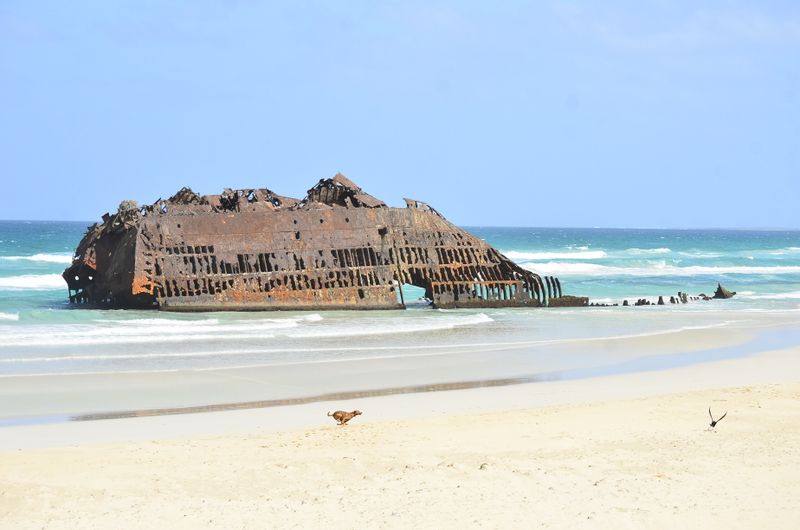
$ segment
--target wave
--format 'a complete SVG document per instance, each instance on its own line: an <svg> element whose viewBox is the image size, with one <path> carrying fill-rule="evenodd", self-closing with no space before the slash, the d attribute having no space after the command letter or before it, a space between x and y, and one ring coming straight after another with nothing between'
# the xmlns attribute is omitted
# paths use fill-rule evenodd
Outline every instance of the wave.
<svg viewBox="0 0 800 530"><path fill-rule="evenodd" d="M6 313L0 312L0 321L18 321L20 316L16 313Z"/></svg>
<svg viewBox="0 0 800 530"><path fill-rule="evenodd" d="M2 347L11 346L15 347L26 346L57 346L62 347L96 345L155 344L228 340L233 336L219 333L186 333L167 335L160 335L165 330L161 329L155 331L159 336L153 336L150 331L137 334L124 335L112 330L108 330L103 334L56 333L31 335L16 335L12 338L3 338ZM275 337L274 334L262 332L258 333L237 333L235 337L245 339L266 339Z"/></svg>
<svg viewBox="0 0 800 530"><path fill-rule="evenodd" d="M70 254L61 254L39 253L28 256L2 256L0 259L10 261L33 261L50 263L71 264L73 260L73 256Z"/></svg>
<svg viewBox="0 0 800 530"><path fill-rule="evenodd" d="M345 324L315 325L324 318L317 314L280 319L239 320L231 323L221 323L216 319L206 319L198 321L184 321L159 318L124 321L104 321L107 325L75 327L40 327L22 331L15 329L13 334L0 333L0 347L39 346L62 346L144 344L214 341L250 341L254 343L279 336L293 338L334 338L444 330L460 326L472 325L494 321L483 313L477 315L394 319L384 322L379 319L361 319ZM306 327L303 323L312 324Z"/></svg>
<svg viewBox="0 0 800 530"><path fill-rule="evenodd" d="M769 252L770 255L778 255L795 254L799 252L800 252L800 247L788 247L784 248L775 250Z"/></svg>
<svg viewBox="0 0 800 530"><path fill-rule="evenodd" d="M691 251L681 251L677 253L682 256L693 258L701 259L705 259L718 258L722 256L722 254L715 252Z"/></svg>
<svg viewBox="0 0 800 530"><path fill-rule="evenodd" d="M149 329L156 327L166 326L180 332L182 327L190 327L195 330L199 327L213 327L218 326L220 330L239 330L243 327L249 328L260 327L266 325L271 326L294 325L301 321L310 322L322 321L324 317L315 313L295 317L239 319L222 322L217 318L206 318L198 320L173 319L160 317L127 319L97 319L93 321L102 324L115 324L125 326L139 326Z"/></svg>
<svg viewBox="0 0 800 530"><path fill-rule="evenodd" d="M568 338L557 338L520 341L501 341L427 345L423 352L418 345L360 346L260 349L243 349L179 352L152 352L113 354L87 354L34 357L0 358L0 364L35 363L44 363L64 361L89 361L155 359L162 358L221 357L278 354L287 355L333 353L352 354L358 352L409 352L371 355L367 356L328 356L318 359L299 358L289 359L274 359L270 362L244 366L228 366L224 368L245 368L250 367L332 363L368 360L469 354L478 351L483 352L518 349L533 346L634 339L680 333L685 331L722 328L738 321L729 320L710 324L661 329L640 333ZM196 371L217 370L221 367L192 367ZM171 372L179 369L174 368L165 370L153 369L144 372ZM58 374L23 374L27 375L60 375ZM14 377L18 374L4 375L0 377ZM114 371L113 373L133 373L126 371ZM111 373L113 372L88 372L92 373Z"/></svg>
<svg viewBox="0 0 800 530"><path fill-rule="evenodd" d="M46 274L44 275L25 275L4 277L0 277L0 289L5 290L47 290L62 289L67 286L60 274Z"/></svg>
<svg viewBox="0 0 800 530"><path fill-rule="evenodd" d="M514 260L534 260L557 259L601 259L607 256L606 252L602 251L557 252L531 252L510 251L506 252L502 252L507 258Z"/></svg>
<svg viewBox="0 0 800 530"><path fill-rule="evenodd" d="M739 298L749 299L770 300L800 299L800 291L779 293L768 293L756 294L751 291L747 292L738 293Z"/></svg>
<svg viewBox="0 0 800 530"><path fill-rule="evenodd" d="M560 260L628 259L637 258L647 259L649 257L665 256L669 254L695 259L712 259L724 257L753 260L760 259L774 260L778 256L789 256L793 259L800 251L800 247L789 247L773 249L726 250L698 249L676 250L667 247L647 248L633 247L622 249L588 250L588 247L567 247L567 250L543 251L531 251L517 250L501 251L504 255L515 261Z"/></svg>
<svg viewBox="0 0 800 530"><path fill-rule="evenodd" d="M139 319L97 319L93 322L104 324L116 324L129 326L133 325L150 326L168 325L169 326L188 326L211 325L218 324L219 320L214 318L199 320L183 320L164 318L143 318Z"/></svg>
<svg viewBox="0 0 800 530"><path fill-rule="evenodd" d="M666 254L672 252L670 248L661 247L663 248L644 248L646 249L638 248L629 248L624 251L629 254L638 255Z"/></svg>
<svg viewBox="0 0 800 530"><path fill-rule="evenodd" d="M642 277L655 276L692 276L738 274L765 275L800 274L800 266L694 266L680 267L668 265L662 261L645 267L618 267L589 263L576 263L554 262L527 264L521 265L525 268L539 274L562 276L638 276Z"/></svg>
<svg viewBox="0 0 800 530"><path fill-rule="evenodd" d="M495 320L483 313L475 315L444 317L440 316L410 319L394 320L382 325L377 323L366 325L362 322L332 327L306 328L296 332L287 333L290 338L322 338L379 335L399 333L412 333L452 329L457 327L489 323Z"/></svg>
<svg viewBox="0 0 800 530"><path fill-rule="evenodd" d="M0 346L55 346L153 343L209 341L235 338L255 340L274 337L277 331L294 328L299 325L299 319L288 319L281 321L258 321L228 325L221 325L210 322L187 323L165 320L165 324L152 324L125 326L116 325L76 329L68 328L48 328L45 333L39 329L22 332L16 329L13 336L4 337L0 334Z"/></svg>
<svg viewBox="0 0 800 530"><path fill-rule="evenodd" d="M595 250L589 251L587 247L576 247L582 250L570 251L547 251L539 252L513 251L502 252L506 256L514 261L541 260L557 260L561 259L574 260L586 260L610 258L642 257L671 254L673 250L667 247L651 248L642 248L634 247L616 251L612 250ZM722 255L718 253L694 251L681 251L676 254L694 258L716 258Z"/></svg>

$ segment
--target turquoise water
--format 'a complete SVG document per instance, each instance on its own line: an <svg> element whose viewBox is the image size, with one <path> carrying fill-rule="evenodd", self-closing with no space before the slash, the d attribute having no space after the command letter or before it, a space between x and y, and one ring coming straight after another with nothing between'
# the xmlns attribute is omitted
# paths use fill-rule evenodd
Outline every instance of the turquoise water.
<svg viewBox="0 0 800 530"><path fill-rule="evenodd" d="M770 301L765 305L775 307L796 307L790 300L800 301L800 231L693 230L582 229L482 228L473 228L475 232L520 264L538 273L556 275L568 286L567 291L609 301L627 298L675 294L678 290L692 294L705 293L711 294L718 282L738 292L738 299Z"/></svg>
<svg viewBox="0 0 800 530"><path fill-rule="evenodd" d="M800 231L636 230L527 228L467 228L525 267L538 273L558 276L566 293L590 296L593 301L613 303L626 299L668 297L678 291L712 294L718 282L739 293L731 300L647 308L431 310L420 303L405 311L357 312L310 312L174 314L145 311L73 310L66 302L66 286L60 276L88 223L0 221L0 376L63 373L154 371L316 363L374 358L451 355L493 356L498 348L524 356L527 368L562 369L599 367L613 360L590 352L584 359L553 359L545 345L603 337L657 334L700 327L719 327L800 312Z"/></svg>

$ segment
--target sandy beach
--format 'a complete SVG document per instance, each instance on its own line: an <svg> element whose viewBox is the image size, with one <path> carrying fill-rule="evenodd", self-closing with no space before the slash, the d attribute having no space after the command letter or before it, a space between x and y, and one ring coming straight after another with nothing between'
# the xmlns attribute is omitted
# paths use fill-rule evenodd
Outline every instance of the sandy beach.
<svg viewBox="0 0 800 530"><path fill-rule="evenodd" d="M737 359L660 371L504 387L378 397L335 403L316 403L291 407L4 428L0 465L0 526L7 528L147 528L162 527L279 528L536 527L559 528L796 528L800 519L800 421L799 348L790 348ZM365 414L344 427L335 427L324 412L333 408L361 408ZM708 406L718 415L729 412L715 430L708 430Z"/></svg>
<svg viewBox="0 0 800 530"><path fill-rule="evenodd" d="M0 530L395 529L800 530L800 0L793 2L254 2L46 2L0 2L0 172L4 177L0 227ZM348 425L334 421L357 409Z"/></svg>

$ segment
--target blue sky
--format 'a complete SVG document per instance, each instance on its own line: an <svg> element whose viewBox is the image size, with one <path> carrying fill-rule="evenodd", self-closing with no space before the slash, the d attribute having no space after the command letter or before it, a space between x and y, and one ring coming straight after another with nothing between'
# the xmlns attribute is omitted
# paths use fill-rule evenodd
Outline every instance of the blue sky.
<svg viewBox="0 0 800 530"><path fill-rule="evenodd" d="M319 179L341 171L371 193L396 206L405 195L428 202L461 225L651 227L800 227L800 2L674 1L632 2L285 2L224 1L36 2L5 0L0 6L0 172L4 186L0 218L94 220L126 198L148 203L187 184L200 193L216 193L224 187L267 187L279 193L300 197Z"/></svg>

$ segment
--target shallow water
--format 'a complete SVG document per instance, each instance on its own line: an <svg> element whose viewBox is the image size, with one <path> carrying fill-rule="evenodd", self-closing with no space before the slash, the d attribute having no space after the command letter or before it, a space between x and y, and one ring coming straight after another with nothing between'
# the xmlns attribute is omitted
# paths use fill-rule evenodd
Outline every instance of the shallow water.
<svg viewBox="0 0 800 530"><path fill-rule="evenodd" d="M175 314L150 311L74 310L66 302L66 286L60 276L88 223L2 221L0 225L0 376L70 373L165 371L332 362L363 359L448 355L493 356L499 350L512 350L528 358L528 365L569 369L571 362L554 360L546 352L547 345L603 337L644 336L686 329L742 326L769 321L771 317L786 319L800 312L800 231L641 230L505 228L467 228L522 265L538 273L558 275L566 293L588 295L595 301L614 303L644 297L670 296L680 291L711 294L718 282L740 293L731 300L658 307L623 308L434 310L417 303L405 311L349 312L298 312ZM600 352L591 359L597 367L613 364L615 359ZM406 299L418 297L421 291L410 288Z"/></svg>

